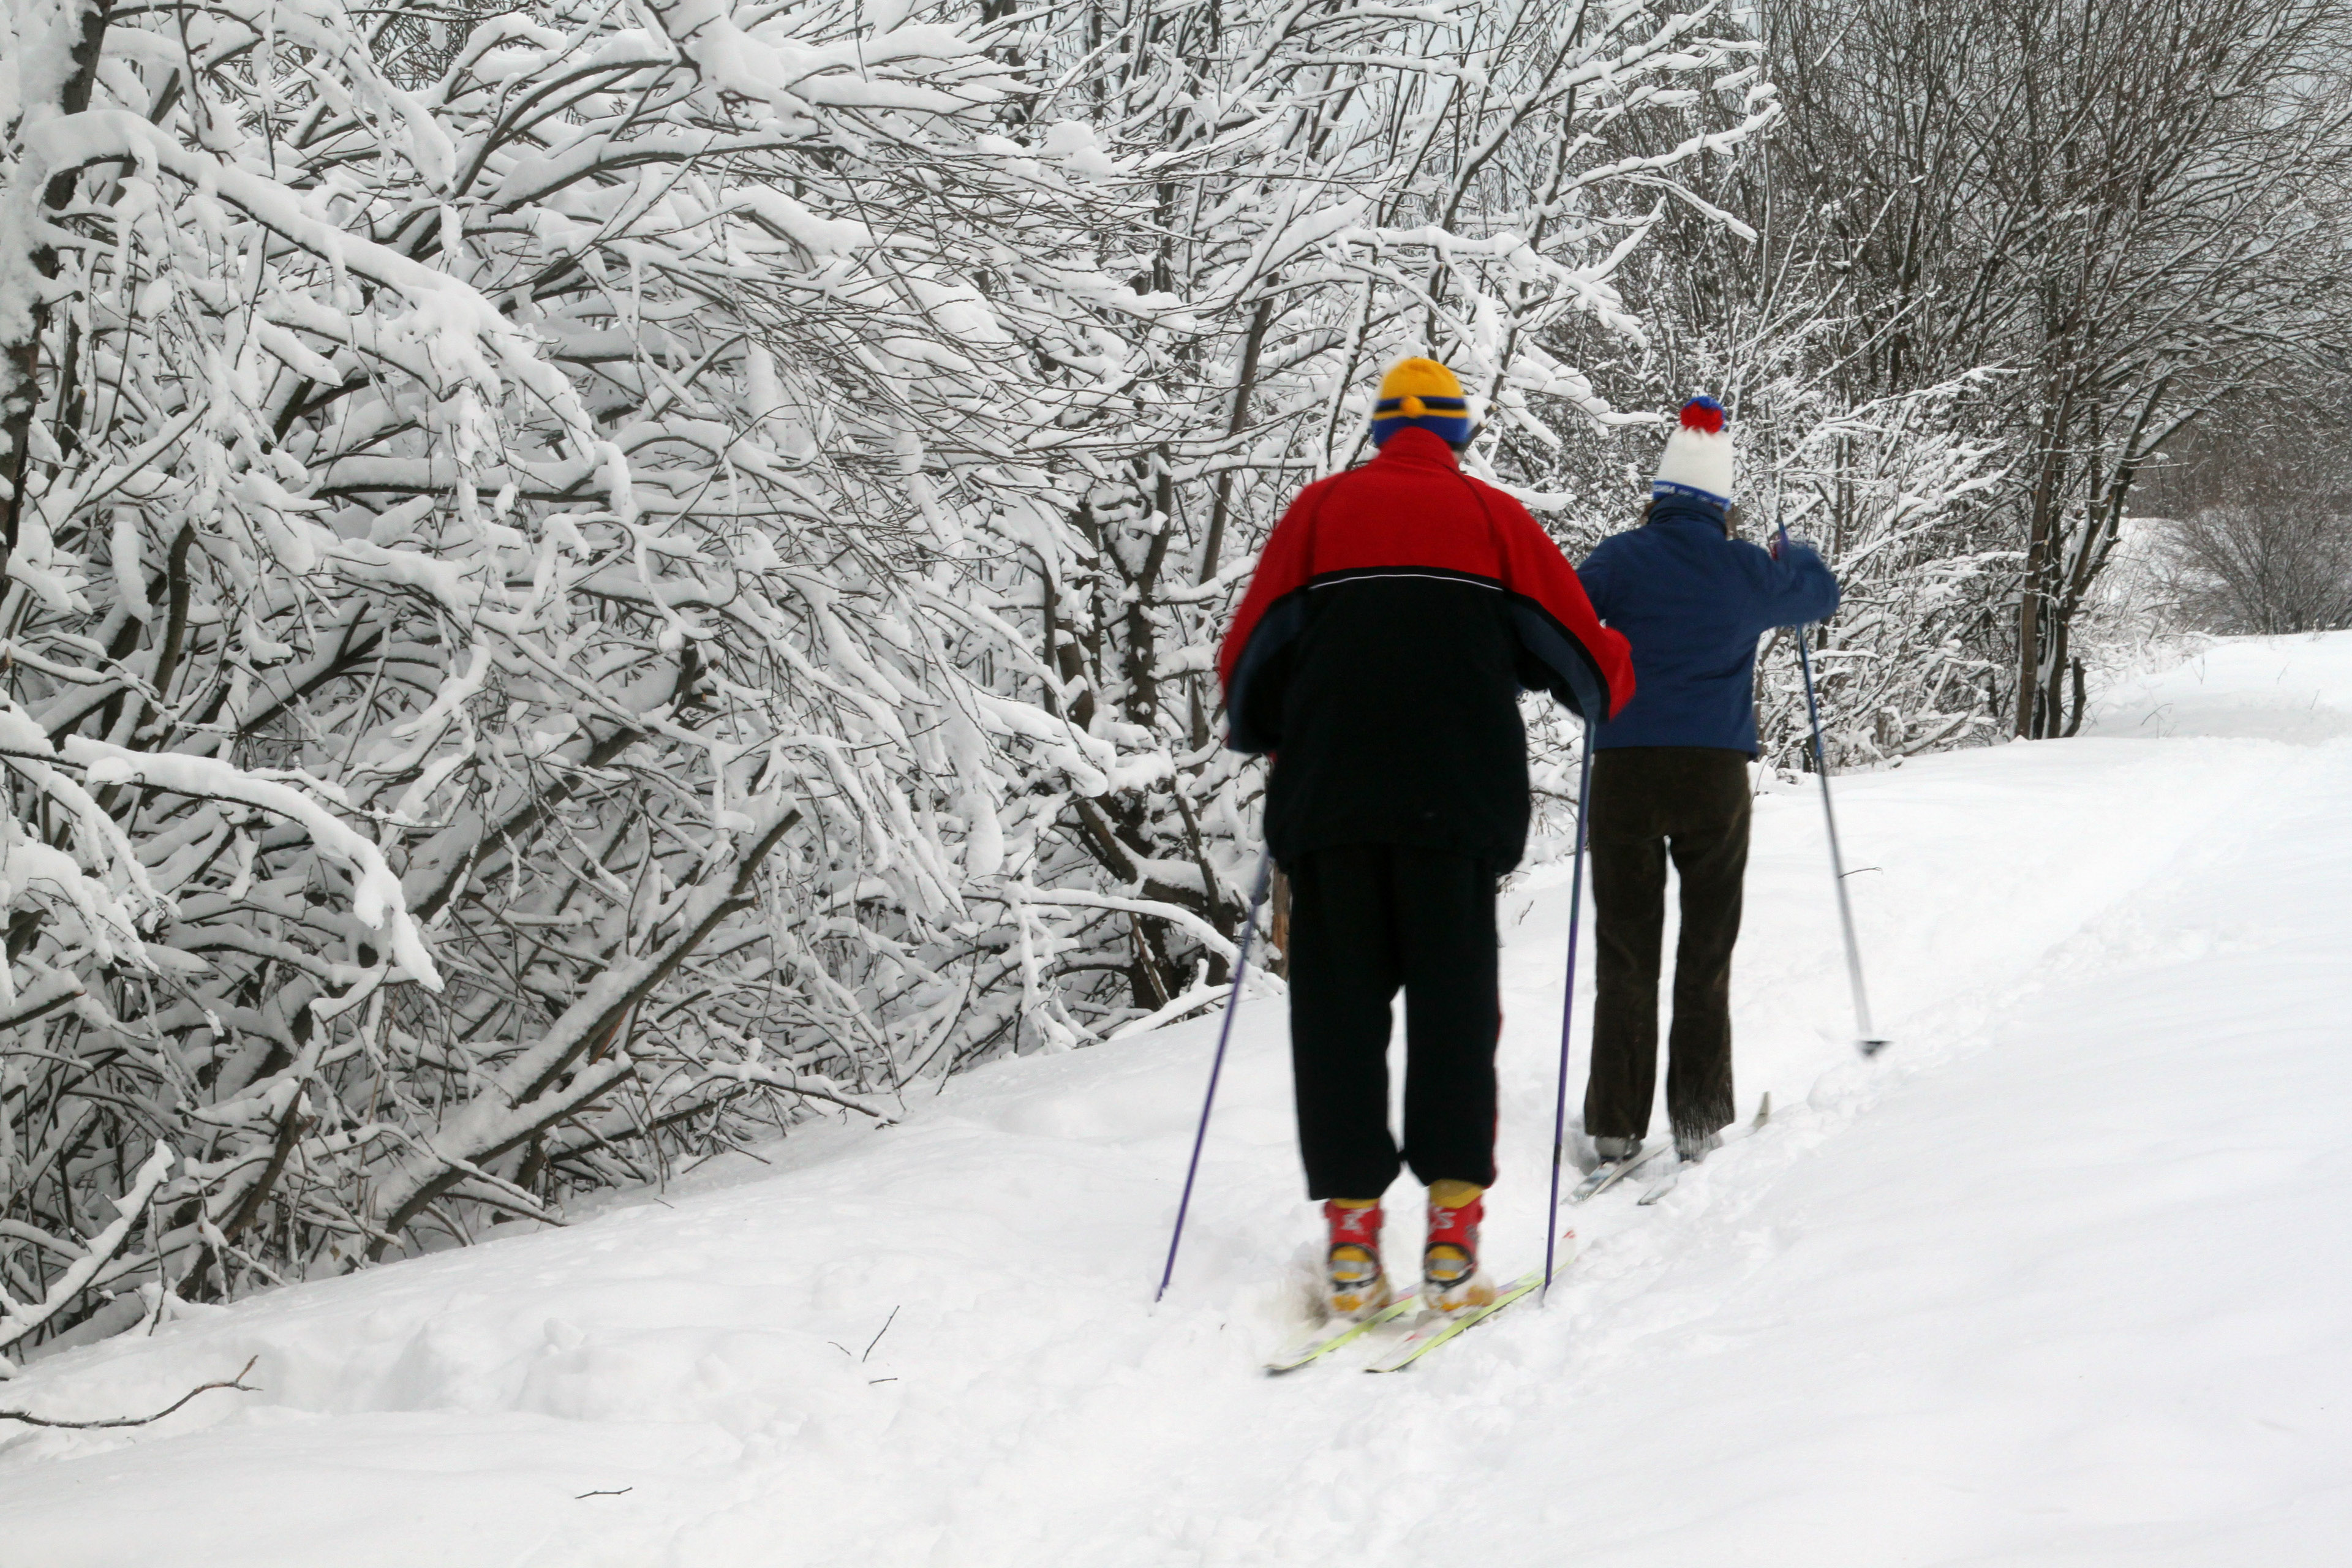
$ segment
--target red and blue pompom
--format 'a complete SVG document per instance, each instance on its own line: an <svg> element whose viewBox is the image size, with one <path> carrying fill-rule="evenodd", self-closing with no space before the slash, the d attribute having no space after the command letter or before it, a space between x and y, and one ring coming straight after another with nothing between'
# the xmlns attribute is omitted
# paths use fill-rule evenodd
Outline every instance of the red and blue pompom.
<svg viewBox="0 0 2352 1568"><path fill-rule="evenodd" d="M1669 434L1652 489L1654 497L1684 499L1718 509L1729 506L1736 482L1736 463L1732 442L1727 434L1728 415L1723 405L1712 396L1699 395L1685 401L1679 412L1679 426Z"/></svg>
<svg viewBox="0 0 2352 1568"><path fill-rule="evenodd" d="M1680 413L1680 424L1684 428L1711 435L1721 433L1727 421L1727 412L1718 401L1711 396L1700 395L1692 398L1683 405Z"/></svg>

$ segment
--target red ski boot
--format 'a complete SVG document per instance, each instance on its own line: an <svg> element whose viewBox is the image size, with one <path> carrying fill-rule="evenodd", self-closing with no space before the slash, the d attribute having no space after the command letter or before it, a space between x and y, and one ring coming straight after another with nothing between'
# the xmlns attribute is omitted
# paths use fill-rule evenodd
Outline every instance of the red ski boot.
<svg viewBox="0 0 2352 1568"><path fill-rule="evenodd" d="M1379 1240L1384 1219L1380 1205L1356 1205L1328 1199L1323 1206L1329 1229L1326 1302L1332 1317L1358 1321L1381 1310L1392 1300L1390 1283L1381 1264Z"/></svg>
<svg viewBox="0 0 2352 1568"><path fill-rule="evenodd" d="M1483 1210L1480 1187L1466 1183L1444 1181L1433 1184L1430 1190L1427 1238L1424 1252L1423 1296L1428 1309L1446 1313L1491 1303L1496 1296L1490 1282L1479 1268L1478 1239Z"/></svg>

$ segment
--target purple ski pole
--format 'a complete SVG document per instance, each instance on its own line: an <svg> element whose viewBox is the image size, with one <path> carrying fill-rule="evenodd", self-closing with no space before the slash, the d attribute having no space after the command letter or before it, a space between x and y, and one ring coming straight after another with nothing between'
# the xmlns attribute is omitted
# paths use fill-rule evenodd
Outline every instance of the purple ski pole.
<svg viewBox="0 0 2352 1568"><path fill-rule="evenodd" d="M1262 850L1242 934L1237 948L1233 982L1219 1035L1207 1089L1163 1272L1154 1297L1155 1305L1163 1298L1171 1281L1204 1143L1213 1102L1245 975L1248 958L1255 932L1258 911L1267 893L1273 865L1270 849Z"/></svg>
<svg viewBox="0 0 2352 1568"><path fill-rule="evenodd" d="M1565 1115L1572 1026L1574 984L1580 928L1582 878L1581 867L1592 757L1592 736L1588 726L1580 766L1572 855L1571 904L1555 1121L1555 1137L1551 1165L1549 1200L1547 1211L1544 1286L1538 1299L1539 1307L1545 1303L1554 1271L1561 1167L1564 1155Z"/></svg>

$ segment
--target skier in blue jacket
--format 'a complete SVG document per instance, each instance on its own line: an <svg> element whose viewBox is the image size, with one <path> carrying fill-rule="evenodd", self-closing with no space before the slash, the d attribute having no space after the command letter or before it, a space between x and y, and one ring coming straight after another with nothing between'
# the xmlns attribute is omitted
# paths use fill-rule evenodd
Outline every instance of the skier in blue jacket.
<svg viewBox="0 0 2352 1568"><path fill-rule="evenodd" d="M1752 687L1759 638L1769 630L1826 619L1839 605L1838 583L1816 552L1801 542L1770 552L1731 536L1735 469L1725 411L1712 397L1688 402L1668 442L1642 526L1605 540L1578 571L1597 615L1631 642L1636 692L1620 712L1596 726L1588 819L1596 911L1598 993L1584 1127L1604 1162L1636 1158L1649 1126L1655 1085L1665 866L1670 857L1681 879L1681 928L1675 964L1666 1106L1678 1153L1687 1162L1705 1158L1734 1115L1728 988L1731 959L1739 926L1752 804L1748 767L1759 751Z"/></svg>

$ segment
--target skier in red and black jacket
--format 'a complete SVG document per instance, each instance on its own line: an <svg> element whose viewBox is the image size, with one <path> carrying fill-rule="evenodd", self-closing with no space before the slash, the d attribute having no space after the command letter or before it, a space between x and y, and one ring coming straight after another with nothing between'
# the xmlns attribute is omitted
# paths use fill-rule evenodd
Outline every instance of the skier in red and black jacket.
<svg viewBox="0 0 2352 1568"><path fill-rule="evenodd" d="M1624 637L1601 626L1570 563L1517 500L1461 471L1455 456L1474 434L1464 390L1444 365L1420 358L1404 360L1383 380L1373 422L1374 459L1306 488L1271 534L1219 657L1233 748L1271 753L1266 838L1289 883L1289 993L1297 1106L1310 1198L1322 1200L1330 1230L1329 1309L1339 1316L1362 1317L1392 1298L1379 1250L1381 1197L1405 1162L1430 1189L1423 1290L1428 1304L1447 1311L1492 1299L1475 1251L1482 1191L1493 1183L1496 1100L1494 1055L1500 1026L1494 889L1524 852L1530 805L1520 692L1544 689L1594 724L1621 710L1633 694L1633 665ZM1404 989L1408 1042L1403 1154L1390 1132L1387 1059L1391 1002Z"/></svg>

